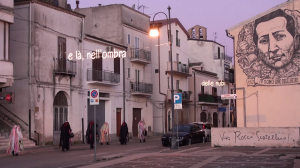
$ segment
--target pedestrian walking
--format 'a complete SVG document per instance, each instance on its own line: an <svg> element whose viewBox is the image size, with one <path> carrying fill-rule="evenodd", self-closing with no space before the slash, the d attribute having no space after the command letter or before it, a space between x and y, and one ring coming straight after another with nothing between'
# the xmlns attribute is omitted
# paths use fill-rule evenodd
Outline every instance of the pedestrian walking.
<svg viewBox="0 0 300 168"><path fill-rule="evenodd" d="M106 121L101 128L100 130L101 134L101 145L104 143L106 143L108 146L110 141L109 132L109 125Z"/></svg>
<svg viewBox="0 0 300 168"><path fill-rule="evenodd" d="M145 132L146 134L145 126L145 122L142 120L141 120L138 125L138 137L140 141L140 144L143 140L143 142L147 141L145 139Z"/></svg>
<svg viewBox="0 0 300 168"><path fill-rule="evenodd" d="M19 150L24 150L23 144L22 141L23 137L22 132L19 125L14 125L12 129L11 130L8 146L7 152L8 154L12 154L14 156L18 156L18 153L21 151Z"/></svg>
<svg viewBox="0 0 300 168"><path fill-rule="evenodd" d="M121 145L125 144L126 146L127 143L128 129L127 123L125 122L124 121L120 129L120 141Z"/></svg>
<svg viewBox="0 0 300 168"><path fill-rule="evenodd" d="M70 125L68 121L64 121L66 122L61 126L60 143L59 147L62 147L62 151L64 151L66 148L67 152L70 148L71 140L72 137L73 139L74 135L72 132Z"/></svg>
<svg viewBox="0 0 300 168"><path fill-rule="evenodd" d="M87 143L90 144L90 149L94 149L94 142L95 144L94 139L94 121L90 121L90 122L87 129L86 134ZM98 126L96 123L96 138L99 139L99 135L97 131Z"/></svg>

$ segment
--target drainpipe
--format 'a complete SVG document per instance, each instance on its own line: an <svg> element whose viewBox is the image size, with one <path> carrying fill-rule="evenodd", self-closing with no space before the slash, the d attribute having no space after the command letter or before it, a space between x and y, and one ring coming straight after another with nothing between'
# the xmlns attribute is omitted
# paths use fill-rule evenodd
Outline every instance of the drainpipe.
<svg viewBox="0 0 300 168"><path fill-rule="evenodd" d="M193 72L194 74L194 122L196 122L196 85L195 87L196 83L195 78L196 80L195 75L195 71Z"/></svg>
<svg viewBox="0 0 300 168"><path fill-rule="evenodd" d="M234 88L237 90L243 90L243 97L244 111L244 127L247 127L246 122L246 101L245 92L245 88L243 87L239 88Z"/></svg>
<svg viewBox="0 0 300 168"><path fill-rule="evenodd" d="M82 45L81 43L82 49L81 47L82 51L82 56L84 56L84 17L82 20L82 26L81 41ZM82 105L83 110L82 111L82 141L84 145L84 138L85 140L84 135L84 108ZM84 66L82 59L81 61L81 73L80 77L81 75L80 83L81 89L83 86L83 73L84 75L83 70L84 70L83 67L84 67L83 64ZM84 94L83 92L82 97L83 102L87 102L84 99ZM76 0L77 7L78 8L79 1L77 1ZM78 5L77 3L78 2Z"/></svg>
<svg viewBox="0 0 300 168"><path fill-rule="evenodd" d="M124 57L122 63L123 61L123 122L125 122L125 97L126 99L125 94L125 59ZM126 51L127 53L127 49L126 47Z"/></svg>
<svg viewBox="0 0 300 168"><path fill-rule="evenodd" d="M159 70L158 68L159 76L159 92L160 94L165 96L165 119L166 119L167 111L167 94L161 92L161 86L160 71L160 36L158 38L158 66ZM165 133L167 129L166 130L166 126L167 125L163 124L163 133ZM160 29L158 29L159 33L160 34ZM164 117L162 117L162 119L163 121Z"/></svg>
<svg viewBox="0 0 300 168"><path fill-rule="evenodd" d="M31 64L31 23L30 25L31 21L31 1L29 4L29 43L28 47L29 53L29 110L31 110L31 67L32 69ZM31 133L30 131L29 134L29 139L31 139ZM29 130L31 131L31 124L28 126L30 127ZM31 120L31 117L30 118Z"/></svg>
<svg viewBox="0 0 300 168"><path fill-rule="evenodd" d="M43 98L44 96L43 101L43 147L45 144L45 87L43 87Z"/></svg>
<svg viewBox="0 0 300 168"><path fill-rule="evenodd" d="M258 94L258 90L256 94L257 98L257 116L258 126L259 128L259 109L258 102L259 104Z"/></svg>

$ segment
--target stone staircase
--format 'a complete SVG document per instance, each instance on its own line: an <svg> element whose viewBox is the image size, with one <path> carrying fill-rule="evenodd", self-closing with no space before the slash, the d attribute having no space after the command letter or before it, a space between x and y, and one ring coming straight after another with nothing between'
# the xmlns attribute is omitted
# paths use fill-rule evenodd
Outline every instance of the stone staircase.
<svg viewBox="0 0 300 168"><path fill-rule="evenodd" d="M12 128L15 124L16 126L15 122L10 119L0 111L0 150L6 150L8 146L9 139L11 127ZM37 147L35 143L29 139L28 134L28 132L26 131L21 127L23 137L23 141L24 149L28 148Z"/></svg>

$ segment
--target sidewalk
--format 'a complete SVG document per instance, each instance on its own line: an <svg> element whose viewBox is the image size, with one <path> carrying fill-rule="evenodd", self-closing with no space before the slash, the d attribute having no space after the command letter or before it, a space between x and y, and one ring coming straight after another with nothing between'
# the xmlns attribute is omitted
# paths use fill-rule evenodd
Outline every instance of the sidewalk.
<svg viewBox="0 0 300 168"><path fill-rule="evenodd" d="M48 151L60 150L62 148L57 145L58 146L37 146L29 148L25 148L25 150L23 151L20 152L24 154L27 153L34 153ZM88 145L85 141L84 145L81 140L81 143L74 144L69 148L74 149L82 149L89 148L89 143ZM0 150L0 157L7 156L6 150ZM146 139L151 141L161 137L155 136L150 136L152 137L146 137L148 138ZM117 140L113 140L109 143L112 145L117 144L119 144L119 141ZM137 140L136 136L135 138L132 138L128 140L130 141L128 142ZM97 145L100 145L100 142L97 142Z"/></svg>

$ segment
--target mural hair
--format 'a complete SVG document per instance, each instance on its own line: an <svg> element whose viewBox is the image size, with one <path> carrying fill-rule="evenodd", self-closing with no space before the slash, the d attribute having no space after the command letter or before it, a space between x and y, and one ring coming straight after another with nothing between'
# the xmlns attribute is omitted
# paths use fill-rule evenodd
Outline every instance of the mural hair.
<svg viewBox="0 0 300 168"><path fill-rule="evenodd" d="M253 39L254 42L257 46L258 40L258 36L256 30L257 25L263 22L264 22L268 21L277 17L282 17L286 18L287 22L286 28L289 33L294 37L295 37L295 22L292 16L289 15L284 12L283 10L279 9L277 10L272 12L260 18L255 20L254 30Z"/></svg>

